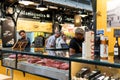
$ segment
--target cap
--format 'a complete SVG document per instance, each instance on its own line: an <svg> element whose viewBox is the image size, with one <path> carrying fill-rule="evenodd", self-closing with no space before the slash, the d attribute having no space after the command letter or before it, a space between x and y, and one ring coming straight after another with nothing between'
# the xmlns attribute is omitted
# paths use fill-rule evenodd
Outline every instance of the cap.
<svg viewBox="0 0 120 80"><path fill-rule="evenodd" d="M75 34L76 33L84 34L84 30L81 28L76 28L75 30Z"/></svg>

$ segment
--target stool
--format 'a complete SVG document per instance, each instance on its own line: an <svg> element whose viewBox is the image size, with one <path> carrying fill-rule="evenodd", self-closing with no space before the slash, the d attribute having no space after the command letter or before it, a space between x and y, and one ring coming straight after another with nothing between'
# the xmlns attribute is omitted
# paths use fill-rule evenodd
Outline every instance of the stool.
<svg viewBox="0 0 120 80"><path fill-rule="evenodd" d="M13 79L9 76L5 76L7 75L0 74L0 80L11 80Z"/></svg>
<svg viewBox="0 0 120 80"><path fill-rule="evenodd" d="M6 75L8 75L8 71L10 71L10 75L12 79L13 80L13 69L7 68L6 69Z"/></svg>

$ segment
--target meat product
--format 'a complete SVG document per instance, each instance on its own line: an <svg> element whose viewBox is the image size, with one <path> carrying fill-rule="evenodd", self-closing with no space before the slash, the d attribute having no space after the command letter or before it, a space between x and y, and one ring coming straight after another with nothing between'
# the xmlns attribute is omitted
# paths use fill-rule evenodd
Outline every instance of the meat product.
<svg viewBox="0 0 120 80"><path fill-rule="evenodd" d="M69 68L69 64L68 63L64 63L60 65L60 69L64 70L68 70Z"/></svg>
<svg viewBox="0 0 120 80"><path fill-rule="evenodd" d="M50 63L46 63L45 66L52 67L52 64Z"/></svg>
<svg viewBox="0 0 120 80"><path fill-rule="evenodd" d="M16 58L16 55L14 54L10 55L9 54L9 58Z"/></svg>
<svg viewBox="0 0 120 80"><path fill-rule="evenodd" d="M29 56L26 58L34 58L34 56Z"/></svg>
<svg viewBox="0 0 120 80"><path fill-rule="evenodd" d="M8 58L15 59L16 58L16 54L12 54L8 56L10 57ZM17 59L19 59L23 58L22 57L21 53L20 55L19 53L17 57L19 58Z"/></svg>
<svg viewBox="0 0 120 80"><path fill-rule="evenodd" d="M60 67L60 63L62 63L51 59L43 58L45 59L41 59L41 61L37 61L36 64L41 64L41 65L50 67L59 68Z"/></svg>
<svg viewBox="0 0 120 80"><path fill-rule="evenodd" d="M43 64L44 63L45 64L43 60L39 60L41 61L37 61L36 64Z"/></svg>
<svg viewBox="0 0 120 80"><path fill-rule="evenodd" d="M60 64L53 63L52 65L51 63L51 67L53 67L59 69L60 68Z"/></svg>
<svg viewBox="0 0 120 80"><path fill-rule="evenodd" d="M27 60L29 63L37 63L35 62L42 60L40 59L35 59L32 58Z"/></svg>
<svg viewBox="0 0 120 80"><path fill-rule="evenodd" d="M65 62L60 61L56 61L53 63L57 64L61 64Z"/></svg>
<svg viewBox="0 0 120 80"><path fill-rule="evenodd" d="M22 57L25 58L29 58L31 56L27 55L23 55Z"/></svg>
<svg viewBox="0 0 120 80"><path fill-rule="evenodd" d="M49 59L46 58L42 59L45 64L46 64L48 60Z"/></svg>
<svg viewBox="0 0 120 80"><path fill-rule="evenodd" d="M42 59L41 61L37 61L36 64L41 64L42 66L46 66L46 65Z"/></svg>
<svg viewBox="0 0 120 80"><path fill-rule="evenodd" d="M41 59L40 61L35 62L34 58L32 61L28 61L31 63L41 64L42 66L46 66L55 68L64 70L68 70L69 68L69 64L61 61L56 61L51 59L43 58L45 59Z"/></svg>
<svg viewBox="0 0 120 80"><path fill-rule="evenodd" d="M54 63L55 61L56 60L48 59L47 58L47 63Z"/></svg>
<svg viewBox="0 0 120 80"><path fill-rule="evenodd" d="M54 60L45 58L44 57L43 61L45 64L45 66L51 67L52 63L53 65Z"/></svg>

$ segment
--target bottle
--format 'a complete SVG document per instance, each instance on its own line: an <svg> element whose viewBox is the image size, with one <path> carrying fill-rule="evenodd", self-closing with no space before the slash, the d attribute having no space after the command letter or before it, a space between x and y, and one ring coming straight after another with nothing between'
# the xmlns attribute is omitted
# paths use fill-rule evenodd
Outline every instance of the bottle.
<svg viewBox="0 0 120 80"><path fill-rule="evenodd" d="M0 39L0 49L2 49L2 39Z"/></svg>
<svg viewBox="0 0 120 80"><path fill-rule="evenodd" d="M114 58L118 58L119 56L119 48L118 39L117 37L115 42L114 49Z"/></svg>
<svg viewBox="0 0 120 80"><path fill-rule="evenodd" d="M103 35L101 35L100 38L100 43L101 41L100 46L100 55L101 59L106 60L108 59L108 38Z"/></svg>

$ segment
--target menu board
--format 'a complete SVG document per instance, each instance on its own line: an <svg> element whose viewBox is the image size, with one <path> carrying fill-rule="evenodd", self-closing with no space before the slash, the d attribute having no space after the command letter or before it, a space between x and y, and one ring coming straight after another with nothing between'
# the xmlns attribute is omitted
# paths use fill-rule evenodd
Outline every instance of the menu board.
<svg viewBox="0 0 120 80"><path fill-rule="evenodd" d="M39 35L41 36L37 36L35 39L35 47L38 47L36 48L40 47L44 47L44 41L45 41L43 36Z"/></svg>

